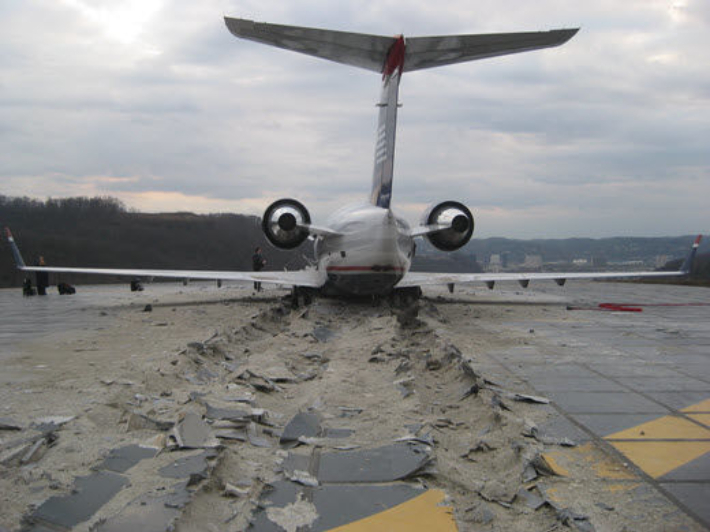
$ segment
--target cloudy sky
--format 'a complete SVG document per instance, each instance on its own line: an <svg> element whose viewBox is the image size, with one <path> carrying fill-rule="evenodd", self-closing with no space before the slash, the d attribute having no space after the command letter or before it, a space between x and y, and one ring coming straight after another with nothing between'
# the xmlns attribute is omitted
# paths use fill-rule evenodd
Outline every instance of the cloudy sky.
<svg viewBox="0 0 710 532"><path fill-rule="evenodd" d="M289 2L268 0L5 0L0 3L0 194L35 198L110 195L141 211L239 212L260 215L269 202L284 196L300 198L320 224L338 205L365 200L370 188L379 79L376 74L233 38L223 23L224 15L281 23L387 35L425 35L542 30L580 26L581 31L563 47L405 74L401 84L393 208L415 223L428 203L449 199L463 200L475 212L478 236L543 237L688 234L710 230L710 2L703 0L600 0L589 2L562 0L451 0L445 3L428 0L309 0Z"/></svg>

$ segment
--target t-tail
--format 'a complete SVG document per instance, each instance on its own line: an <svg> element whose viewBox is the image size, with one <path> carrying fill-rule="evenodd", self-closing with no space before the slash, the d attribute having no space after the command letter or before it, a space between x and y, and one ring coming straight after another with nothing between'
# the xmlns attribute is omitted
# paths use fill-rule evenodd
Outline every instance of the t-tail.
<svg viewBox="0 0 710 532"><path fill-rule="evenodd" d="M537 32L460 35L405 38L401 36L389 37L365 34L255 22L250 20L225 17L226 24L231 33L238 37L377 72L382 75L382 88L380 97L372 185L370 201L373 205L389 209L391 200L394 163L394 155L399 83L403 72L412 71L562 45L575 35L578 29L566 29Z"/></svg>

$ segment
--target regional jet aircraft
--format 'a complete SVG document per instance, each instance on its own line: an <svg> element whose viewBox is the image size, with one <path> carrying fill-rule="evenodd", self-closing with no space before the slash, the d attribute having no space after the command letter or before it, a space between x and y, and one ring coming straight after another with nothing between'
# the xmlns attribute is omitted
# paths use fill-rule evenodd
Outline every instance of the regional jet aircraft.
<svg viewBox="0 0 710 532"><path fill-rule="evenodd" d="M458 201L447 201L431 206L423 215L419 226L412 228L390 209L392 186L399 83L402 73L485 58L558 46L572 38L578 29L566 29L538 32L462 35L406 38L402 36L389 37L265 23L226 17L225 22L230 32L238 37L380 73L382 82L376 138L374 167L369 202L348 206L336 212L324 226L312 224L310 214L304 205L295 199L281 199L268 206L262 218L262 229L270 243L281 249L293 249L309 238L314 240L317 263L314 268L290 272L257 272L31 267L26 266L8 228L6 234L19 270L112 275L152 278L207 279L260 282L353 295L419 294L422 286L481 282L492 288L497 281L517 281L525 288L531 280L555 280L560 286L568 279L681 276L688 274L700 240L696 239L690 254L679 271L667 272L551 273L486 273L456 274L411 272L410 267L415 251L415 238L423 237L441 251L455 251L469 242L474 230L474 219L469 209Z"/></svg>

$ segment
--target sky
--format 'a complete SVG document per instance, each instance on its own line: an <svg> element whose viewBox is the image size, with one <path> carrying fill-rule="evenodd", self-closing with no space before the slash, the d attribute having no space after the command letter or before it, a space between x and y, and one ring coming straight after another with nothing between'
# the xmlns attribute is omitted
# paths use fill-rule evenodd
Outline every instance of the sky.
<svg viewBox="0 0 710 532"><path fill-rule="evenodd" d="M380 79L378 74L234 38L224 26L224 15L261 21L384 35L411 36L582 28L572 40L560 47L404 74L401 84L392 208L415 224L430 204L452 199L466 203L474 213L478 237L542 238L682 235L710 231L710 2L704 0L598 0L591 2L560 0L451 0L445 3L420 0L308 0L288 2L269 0L5 0L0 5L0 194L42 199L76 196L113 196L137 211L231 212L260 215L272 200L294 196L307 206L314 222L322 225L338 206L367 200L371 183Z"/></svg>

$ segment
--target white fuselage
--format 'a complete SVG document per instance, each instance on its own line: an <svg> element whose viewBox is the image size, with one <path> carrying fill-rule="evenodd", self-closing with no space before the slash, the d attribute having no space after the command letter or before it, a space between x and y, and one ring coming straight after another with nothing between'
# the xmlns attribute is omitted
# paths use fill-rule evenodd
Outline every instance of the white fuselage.
<svg viewBox="0 0 710 532"><path fill-rule="evenodd" d="M334 213L329 221L327 226L342 234L337 236L321 236L316 240L315 251L319 269L326 272L329 287L338 292L360 295L388 293L409 270L414 253L414 243L407 223L393 214L391 210L367 204L347 206Z"/></svg>

